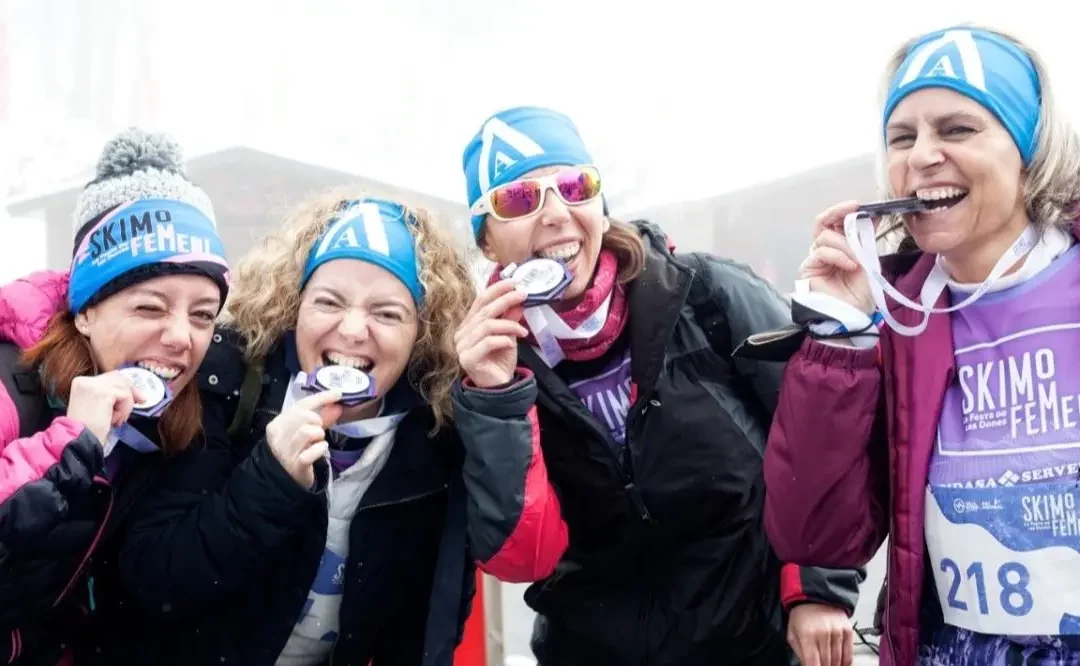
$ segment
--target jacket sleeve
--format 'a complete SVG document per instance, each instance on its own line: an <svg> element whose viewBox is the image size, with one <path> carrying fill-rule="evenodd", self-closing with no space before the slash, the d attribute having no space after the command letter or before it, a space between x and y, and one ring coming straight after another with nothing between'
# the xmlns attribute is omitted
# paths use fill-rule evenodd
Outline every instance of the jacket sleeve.
<svg viewBox="0 0 1080 666"><path fill-rule="evenodd" d="M265 555L291 536L307 517L309 502L322 502L327 470L322 464L315 490L305 490L286 473L262 437L249 454L233 469L231 452L212 448L189 451L166 462L154 485L130 517L119 548L119 572L126 590L146 613L173 620L195 617L241 590L262 571Z"/></svg>
<svg viewBox="0 0 1080 666"><path fill-rule="evenodd" d="M783 561L827 567L862 567L870 561L888 533L887 451L881 373L876 364L878 349L857 349L828 346L807 338L786 365L780 401L771 429L765 457L765 525L774 549Z"/></svg>
<svg viewBox="0 0 1080 666"><path fill-rule="evenodd" d="M0 386L0 420L0 433L6 434L0 460L0 543L6 551L18 550L18 543L26 544L37 535L47 534L58 521L65 519L71 506L79 506L92 485L93 478L103 467L103 452L97 438L79 423L65 416L55 418L46 429L26 438L11 438L12 433L18 433L18 416L6 392Z"/></svg>
<svg viewBox="0 0 1080 666"><path fill-rule="evenodd" d="M791 324L790 306L774 287L747 267L730 261L715 258L709 263L712 296L726 317L734 345L757 333L779 329ZM781 593L784 606L789 609L801 603L820 603L844 608L851 616L858 601L859 584L865 579L865 571L859 568L826 569L789 564L783 567L781 579ZM763 416L775 418L776 410L783 397L781 393L784 377L784 365L779 363L737 358L733 362L739 375L751 385L763 408ZM779 553L784 562L788 560L783 553Z"/></svg>
<svg viewBox="0 0 1080 666"><path fill-rule="evenodd" d="M769 282L758 276L747 266L723 258L710 257L708 268L710 274L711 296L717 309L724 314L733 348L751 335L780 328L791 324L790 305ZM736 371L752 388L758 398L765 413L771 415L776 408L782 378L783 364L740 358L735 358L733 362Z"/></svg>
<svg viewBox="0 0 1080 666"><path fill-rule="evenodd" d="M562 518L559 501L549 481L540 445L540 432L535 403L537 392L535 379L527 370L518 370L520 381L503 390L484 390L470 387L467 381L457 383L453 392L455 421L465 448L464 477L467 494L467 529L470 549L482 570L498 579L509 582L530 582L545 578L551 574L568 546L568 529Z"/></svg>

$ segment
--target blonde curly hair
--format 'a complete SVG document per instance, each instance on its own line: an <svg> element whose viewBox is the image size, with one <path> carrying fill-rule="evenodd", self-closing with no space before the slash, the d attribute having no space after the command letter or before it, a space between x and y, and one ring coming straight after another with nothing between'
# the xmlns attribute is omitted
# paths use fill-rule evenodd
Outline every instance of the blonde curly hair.
<svg viewBox="0 0 1080 666"><path fill-rule="evenodd" d="M245 340L247 357L252 360L264 357L286 332L295 328L300 302L300 283L310 250L338 211L341 201L363 198L365 193L347 189L337 189L314 197L293 209L278 229L270 234L235 265L229 296L220 318L221 323L237 330ZM426 295L418 315L418 335L407 371L408 377L433 409L437 430L452 420L450 396L453 384L461 374L454 343L454 334L466 314L475 295L472 278L452 235L442 229L432 212L397 201L409 211L410 227L417 242L418 274Z"/></svg>

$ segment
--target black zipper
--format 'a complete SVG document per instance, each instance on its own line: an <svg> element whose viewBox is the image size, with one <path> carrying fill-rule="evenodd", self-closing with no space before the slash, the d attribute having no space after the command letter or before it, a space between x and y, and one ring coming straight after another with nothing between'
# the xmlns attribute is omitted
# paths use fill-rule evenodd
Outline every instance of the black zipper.
<svg viewBox="0 0 1080 666"><path fill-rule="evenodd" d="M578 415L578 420L582 421L588 428L602 443L607 455L612 461L613 474L628 496L636 514L644 521L649 522L653 520L645 504L639 488L635 483L633 466L629 448L629 430L627 434L626 453L628 458L624 461L620 459L616 452L617 444L612 438L610 433L600 427L595 419L575 396L574 408L570 409L558 404L556 400L540 391L537 399L551 411L556 414L567 411L573 411L579 408L584 413Z"/></svg>

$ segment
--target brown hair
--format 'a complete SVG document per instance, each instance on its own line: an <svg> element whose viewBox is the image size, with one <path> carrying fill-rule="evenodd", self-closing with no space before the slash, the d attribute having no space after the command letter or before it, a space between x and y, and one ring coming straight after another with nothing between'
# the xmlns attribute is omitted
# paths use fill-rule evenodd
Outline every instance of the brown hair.
<svg viewBox="0 0 1080 666"><path fill-rule="evenodd" d="M612 251L618 259L619 272L617 278L618 284L625 284L634 280L643 272L645 265L645 249L643 240L637 230L631 225L608 217L610 227L603 235L601 241L602 248Z"/></svg>
<svg viewBox="0 0 1080 666"><path fill-rule="evenodd" d="M51 319L42 340L22 354L21 361L26 365L40 368L46 384L55 395L66 402L70 396L71 384L76 377L96 375L99 371L94 361L89 341L76 329L73 315L65 309ZM161 449L167 456L185 450L202 430L202 409L196 380L193 380L177 394L160 419L158 428Z"/></svg>

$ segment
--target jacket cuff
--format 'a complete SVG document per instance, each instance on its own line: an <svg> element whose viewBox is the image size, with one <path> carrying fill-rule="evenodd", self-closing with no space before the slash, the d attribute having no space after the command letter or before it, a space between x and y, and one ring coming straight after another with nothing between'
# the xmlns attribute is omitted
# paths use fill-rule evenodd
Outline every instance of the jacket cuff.
<svg viewBox="0 0 1080 666"><path fill-rule="evenodd" d="M535 378L530 373L506 388L486 389L469 388L468 379L459 380L452 389L452 398L456 409L462 409L498 419L517 418L524 418L528 411L535 403L537 391Z"/></svg>
<svg viewBox="0 0 1080 666"><path fill-rule="evenodd" d="M250 456L254 464L260 469L267 480L288 498L300 502L307 501L311 495L315 495L324 492L328 484L329 472L329 465L323 460L316 462L314 466L315 483L309 488L305 488L288 474L271 450L265 437L262 437L256 444Z"/></svg>
<svg viewBox="0 0 1080 666"><path fill-rule="evenodd" d="M827 605L842 609L851 617L854 613L859 594L859 586L865 579L865 569L831 569L816 567L804 567L794 564L784 564L781 570L781 601L786 611L805 603L813 603Z"/></svg>

